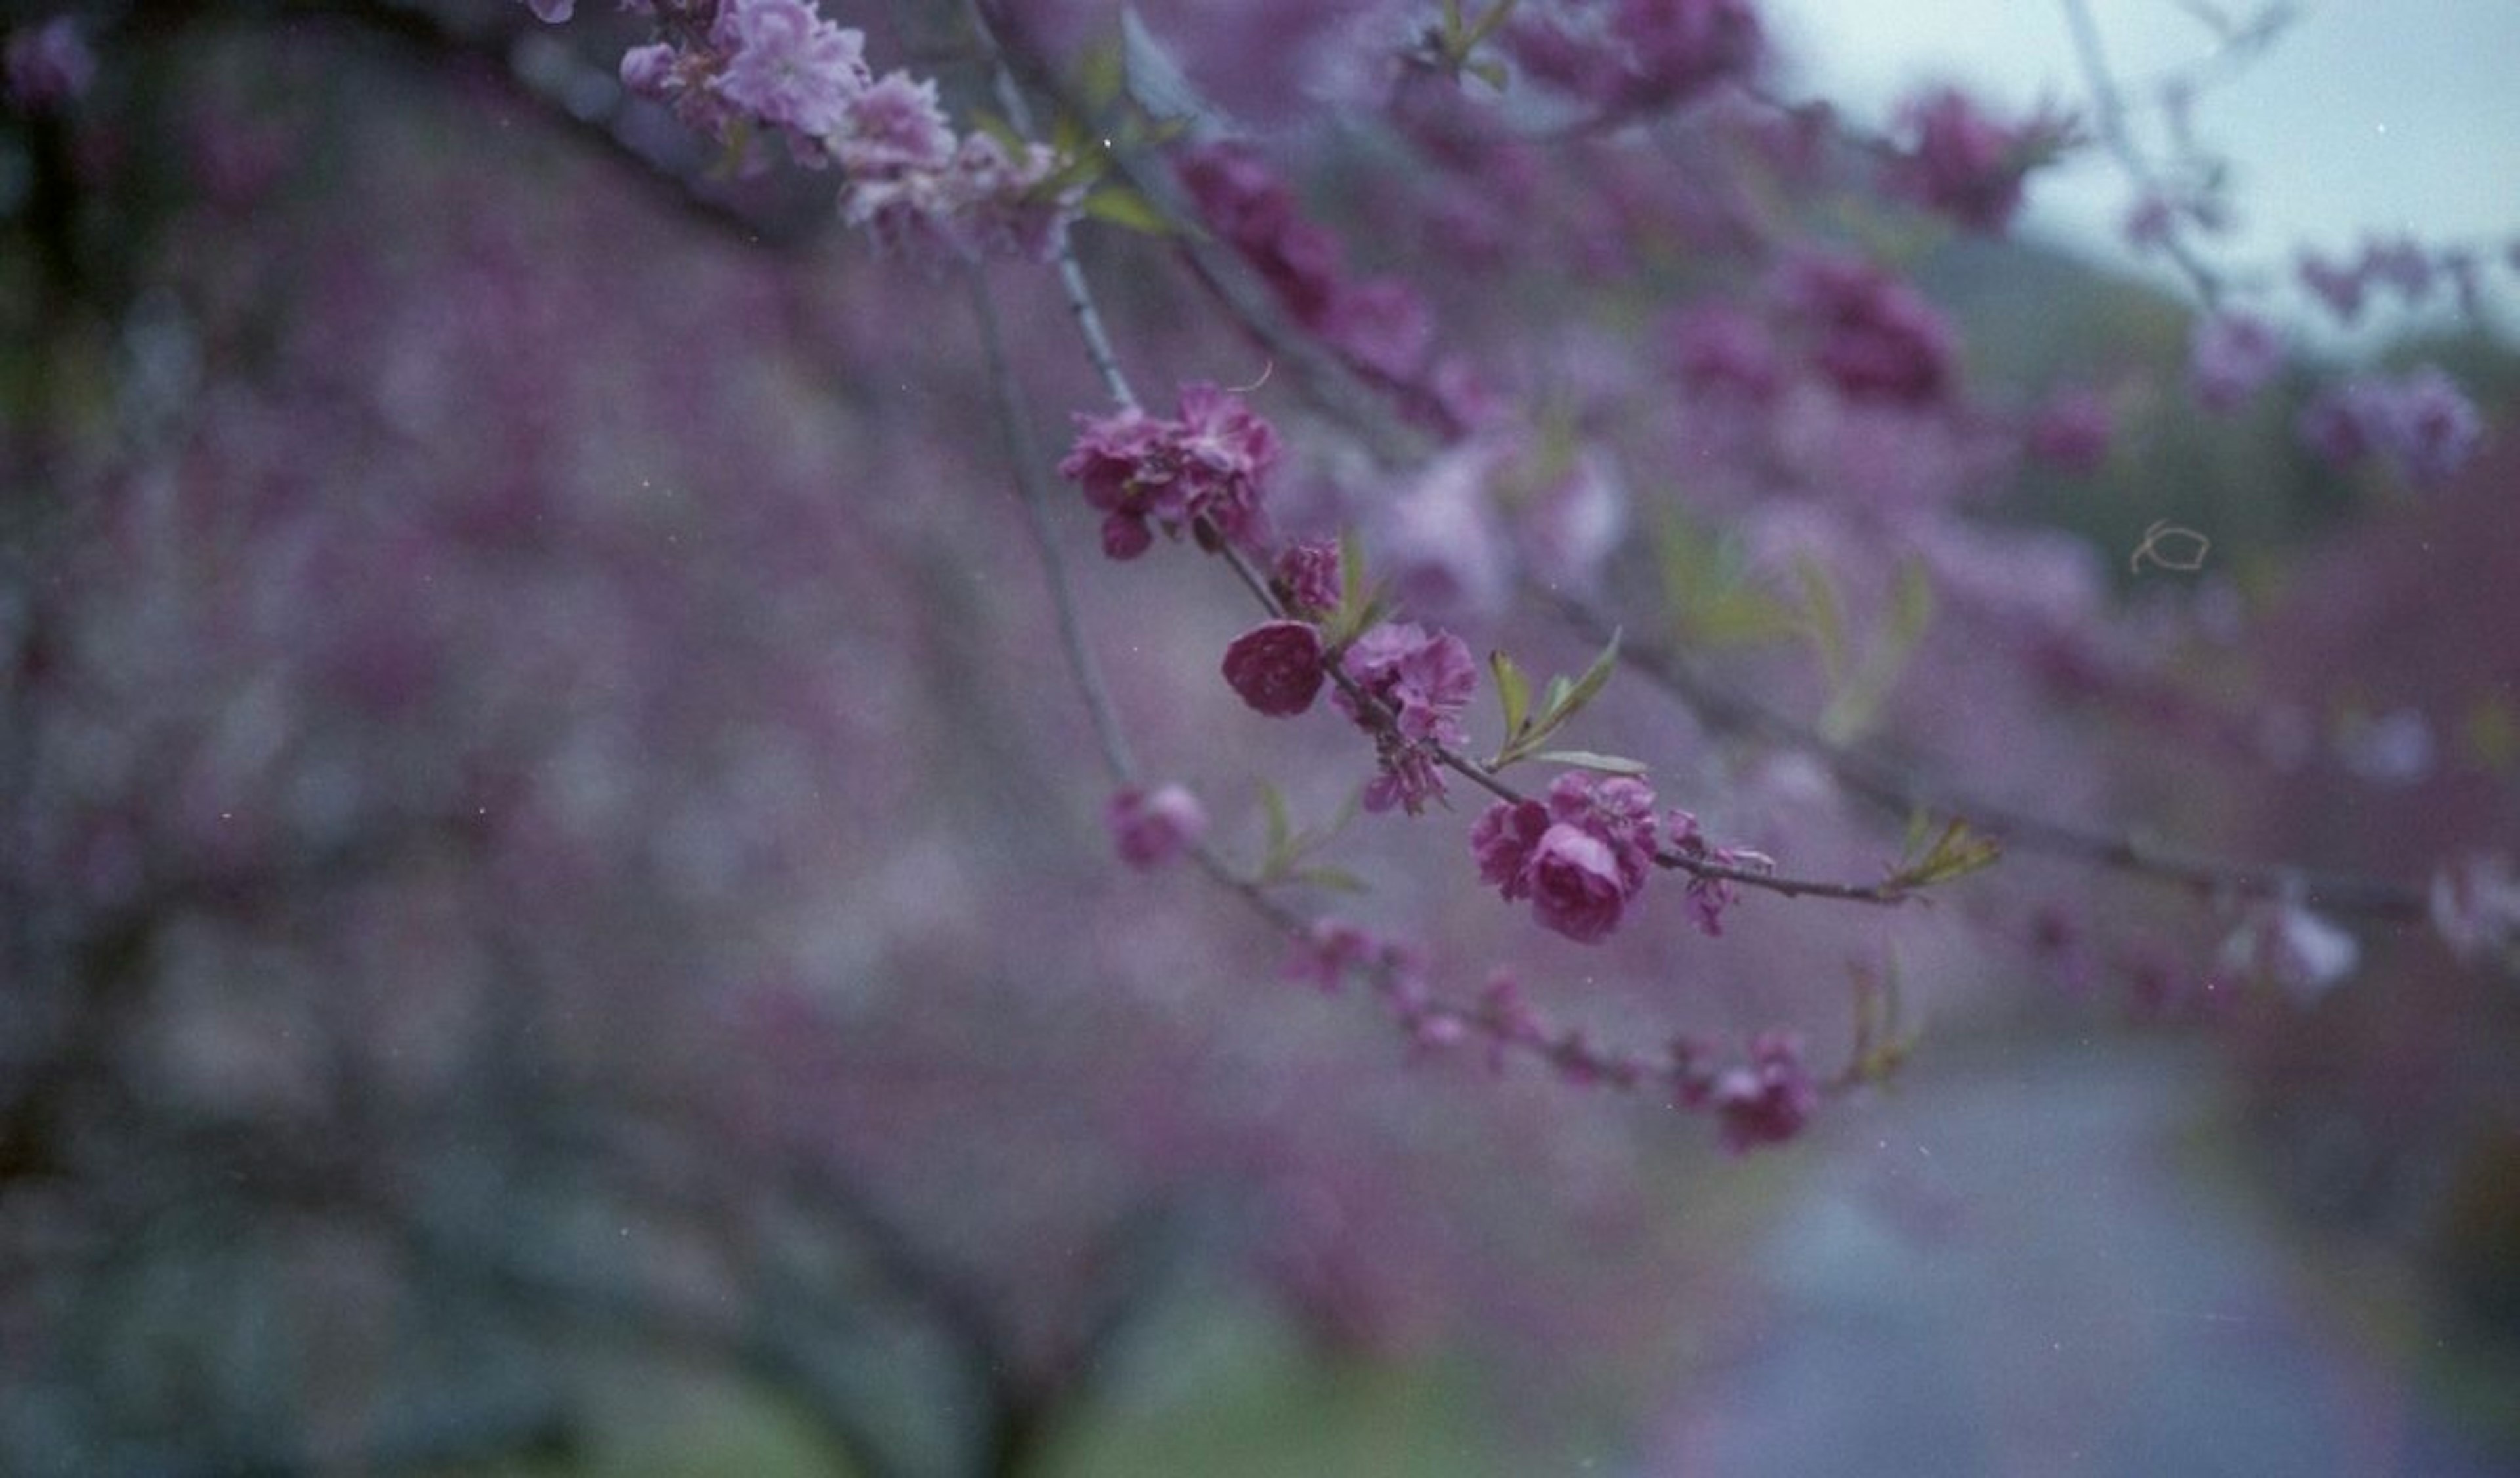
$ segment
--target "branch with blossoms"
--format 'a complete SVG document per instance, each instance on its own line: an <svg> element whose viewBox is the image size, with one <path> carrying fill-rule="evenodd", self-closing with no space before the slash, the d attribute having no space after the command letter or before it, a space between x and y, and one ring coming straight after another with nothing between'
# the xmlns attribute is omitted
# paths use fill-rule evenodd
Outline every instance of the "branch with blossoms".
<svg viewBox="0 0 2520 1478"><path fill-rule="evenodd" d="M1359 383L1398 418L1369 444L1459 443L1488 417L1476 388L1427 358L1424 309L1402 284L1348 275L1329 237L1301 221L1284 188L1245 154L1209 146L1181 155L1180 202L1126 173L1125 149L1087 160L1063 122L1045 145L986 31L1007 121L958 132L932 80L870 67L863 34L828 22L805 0L658 0L654 38L623 59L622 82L719 143L734 169L763 168L774 139L799 166L838 171L840 217L896 255L968 263L1004 256L1057 264L1092 365L1120 408L1078 419L1079 436L1059 468L1102 519L1101 546L1115 561L1144 558L1161 537L1219 558L1266 617L1227 648L1221 670L1245 704L1271 717L1308 712L1324 691L1374 748L1363 809L1416 815L1447 802L1447 775L1489 793L1468 839L1480 879L1552 932L1587 945L1610 937L1655 870L1683 873L1691 921L1713 935L1743 890L1889 906L1992 863L2000 834L2096 862L2262 898L2298 886L2296 877L2177 858L2012 814L1927 827L1912 854L1870 883L1790 875L1762 854L1710 839L1689 811L1663 808L1632 760L1541 746L1589 701L1622 660L1615 640L1583 677L1558 682L1536 706L1519 667L1502 653L1490 660L1507 736L1489 760L1471 756L1462 716L1480 682L1466 643L1440 626L1404 618L1379 595L1358 540L1282 542L1272 527L1264 484L1284 451L1278 431L1234 394L1200 383L1182 388L1170 416L1151 415L1132 393L1067 239L1069 223L1097 208L1171 234L1201 280L1222 291L1212 242L1260 284L1280 326L1236 297L1228 313L1285 347L1303 381ZM1558 138L1679 108L1748 72L1756 22L1742 0L1610 7L1597 31L1565 26L1569 12L1449 11L1403 67L1488 79L1495 46L1576 119ZM1813 333L1813 365L1851 400L1928 404L1947 392L1949 334L1919 298L1858 260L1817 252L1783 273L1785 298ZM2018 208L2023 179L2072 141L2061 116L2000 126L1947 92L1903 113L1900 138L1873 148L1881 188L1982 234L2001 232ZM1248 898L1269 901L1194 839L1202 820L1188 792L1141 783L1078 625L1034 471L1017 473L1058 611L1062 646L1120 788L1110 818L1123 856L1146 865L1186 849ZM2324 418L2331 443L2374 450L2429 475L2447 474L2474 438L2441 382L2418 378L2341 400ZM2279 348L2243 319L2220 314L2199 333L2196 375L2200 401L2232 405L2269 373ZM1533 1039L1500 1009L1455 1008L1434 1018L1526 1047ZM1527 759L1564 767L1542 792L1516 788L1502 772ZM1925 784L1857 784L1914 808ZM1001 356L1002 424L1025 420ZM1022 434L1010 433L1018 468L1039 468ZM1863 769L1849 750L1830 755L1843 781ZM2394 917L2408 903L2400 889L2374 897ZM1355 420L1353 395L1321 396Z"/></svg>

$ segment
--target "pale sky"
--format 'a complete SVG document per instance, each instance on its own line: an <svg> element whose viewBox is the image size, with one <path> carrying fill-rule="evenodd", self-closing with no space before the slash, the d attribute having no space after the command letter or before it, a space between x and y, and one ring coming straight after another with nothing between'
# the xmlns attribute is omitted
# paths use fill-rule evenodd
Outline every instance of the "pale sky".
<svg viewBox="0 0 2520 1478"><path fill-rule="evenodd" d="M2370 231L2490 247L2498 260L2488 277L2507 325L2520 298L2520 282L2498 256L2520 234L2520 0L2300 0L2297 20L2266 53L2200 96L2194 115L2199 134L2233 164L2243 220L2234 254L2251 262L2288 267L2295 246L2312 242L2344 256ZM1992 105L2026 112L2045 97L2080 103L2086 97L2061 0L1768 0L1771 27L1807 87L1878 123L1907 93L1933 82L1956 81ZM2088 0L2115 74L2132 83L2210 54L2214 34L2194 16L2209 0ZM2121 174L2098 150L2035 185L2026 229L2123 261L2115 234L2132 196ZM2235 17L2262 9L2265 0L2210 0L2211 8ZM2156 113L2138 118L2147 139L2158 138Z"/></svg>

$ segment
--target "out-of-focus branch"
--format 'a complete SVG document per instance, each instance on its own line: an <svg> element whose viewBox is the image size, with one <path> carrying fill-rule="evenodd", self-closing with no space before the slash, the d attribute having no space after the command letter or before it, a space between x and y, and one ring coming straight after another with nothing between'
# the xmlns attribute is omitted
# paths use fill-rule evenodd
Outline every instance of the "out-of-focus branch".
<svg viewBox="0 0 2520 1478"><path fill-rule="evenodd" d="M2255 866L2178 851L2122 834L2082 828L1971 793L1881 754L1835 742L1705 675L1676 652L1649 643L1622 645L1622 661L1711 728L1803 753L1822 763L1848 791L1902 822L1921 812L1955 814L2012 847L2190 889L2207 897L2251 900L2296 897L2324 911L2394 923L2419 922L2427 917L2425 895L2418 889L2378 879L2297 868ZM1615 624L1591 605L1564 593L1539 592L1572 626L1604 642Z"/></svg>

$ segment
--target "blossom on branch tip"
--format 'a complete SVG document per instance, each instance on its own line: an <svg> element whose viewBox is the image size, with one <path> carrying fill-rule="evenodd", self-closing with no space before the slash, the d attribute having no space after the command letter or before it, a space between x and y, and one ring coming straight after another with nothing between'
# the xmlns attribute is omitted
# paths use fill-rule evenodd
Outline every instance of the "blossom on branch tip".
<svg viewBox="0 0 2520 1478"><path fill-rule="evenodd" d="M1319 630L1307 622L1288 620L1268 621L1238 636L1227 649L1221 668L1230 687L1254 710L1273 717L1292 717L1311 708L1327 677L1324 644Z"/></svg>
<svg viewBox="0 0 2520 1478"><path fill-rule="evenodd" d="M1169 783L1150 791L1129 786L1115 792L1105 807L1105 823L1120 858L1134 869L1150 870L1175 860L1202 835L1208 823L1203 809L1187 787Z"/></svg>

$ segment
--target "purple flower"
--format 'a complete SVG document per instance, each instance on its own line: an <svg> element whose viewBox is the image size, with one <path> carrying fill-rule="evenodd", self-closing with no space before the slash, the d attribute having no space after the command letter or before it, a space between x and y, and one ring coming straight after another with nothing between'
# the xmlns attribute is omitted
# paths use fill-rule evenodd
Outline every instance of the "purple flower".
<svg viewBox="0 0 2520 1478"><path fill-rule="evenodd" d="M1938 399L1948 387L1955 351L1953 333L1942 317L1913 290L1865 263L1831 255L1809 255L1789 266L1782 281L1784 294L1809 326L1814 337L1813 360L1820 372L1847 398L1918 404Z"/></svg>
<svg viewBox="0 0 2520 1478"><path fill-rule="evenodd" d="M1508 902L1515 901L1529 895L1528 867L1542 837L1552 824L1545 804L1527 800L1518 802L1499 802L1491 806L1472 827L1471 843L1483 882L1498 889Z"/></svg>
<svg viewBox="0 0 2520 1478"><path fill-rule="evenodd" d="M1550 827L1533 850L1525 871L1536 918L1545 926L1580 943L1598 943L1616 928L1630 895L1621 880L1619 860L1600 838L1582 827L1561 823Z"/></svg>
<svg viewBox="0 0 2520 1478"><path fill-rule="evenodd" d="M1079 483L1089 504L1108 515L1103 535L1106 552L1116 559L1134 558L1150 544L1149 519L1173 535L1201 520L1219 536L1249 549L1267 540L1267 522L1262 503L1262 480L1280 454L1277 432L1236 397L1206 384L1191 384L1181 392L1179 419L1158 422L1133 406L1105 418L1078 416L1079 436L1058 470Z"/></svg>
<svg viewBox="0 0 2520 1478"><path fill-rule="evenodd" d="M1250 708L1268 716L1291 717L1311 708L1326 679L1325 650L1319 629L1302 621L1275 620L1256 627L1237 638L1228 648L1222 664L1226 681Z"/></svg>
<svg viewBox="0 0 2520 1478"><path fill-rule="evenodd" d="M1990 120L1960 92L1946 87L1906 106L1900 123L1914 139L1889 169L1888 183L1895 192L1947 215L1969 230L2001 235L2019 209L2026 172L2053 157L2072 133L2065 121L2044 113L2023 124L2008 127Z"/></svg>
<svg viewBox="0 0 2520 1478"><path fill-rule="evenodd" d="M1300 613L1323 614L1336 609L1340 603L1341 585L1338 549L1326 539L1293 544L1284 549L1278 558L1272 575L1272 587L1289 609Z"/></svg>
<svg viewBox="0 0 2520 1478"><path fill-rule="evenodd" d="M2409 483L2426 487L2446 481L2464 467L2483 437L2482 422L2473 404L2438 367L2426 366L2395 380L2363 376L2323 391L2301 412L2296 428L2302 439L2329 463L2342 469L2377 455Z"/></svg>
<svg viewBox="0 0 2520 1478"><path fill-rule="evenodd" d="M1532 897L1536 918L1545 926L1581 942L1598 942L1617 926L1627 905L1641 893L1654 861L1654 793L1639 780L1569 771L1552 783L1546 802L1529 800L1492 805L1472 827L1471 843L1483 882L1498 888L1507 902Z"/></svg>
<svg viewBox="0 0 2520 1478"><path fill-rule="evenodd" d="M894 180L908 171L940 171L953 160L957 139L939 104L936 83L896 70L851 96L828 147L854 181Z"/></svg>
<svg viewBox="0 0 2520 1478"><path fill-rule="evenodd" d="M2226 311L2199 321L2192 337L2189 368L2191 389L2200 408L2215 414L2227 413L2237 408L2267 382L2282 365L2283 345L2278 330L2264 320L2244 312Z"/></svg>
<svg viewBox="0 0 2520 1478"><path fill-rule="evenodd" d="M1402 738L1453 745L1466 738L1459 717L1477 690L1476 668L1465 645L1451 632L1430 632L1411 623L1384 623L1364 634L1340 657L1341 668L1354 682L1388 708ZM1343 692L1333 698L1353 720L1366 721Z"/></svg>
<svg viewBox="0 0 2520 1478"><path fill-rule="evenodd" d="M1728 78L1751 73L1761 58L1765 42L1756 13L1748 0L1618 0L1609 21L1609 32L1632 49L1632 68L1627 101L1634 106L1656 106L1681 102Z"/></svg>
<svg viewBox="0 0 2520 1478"><path fill-rule="evenodd" d="M1787 1033L1767 1032L1753 1040L1748 1062L1718 1074L1705 1097L1718 1117L1720 1141L1727 1151L1737 1155L1757 1146L1787 1142L1801 1131L1818 1105L1819 1091L1802 1059L1800 1040Z"/></svg>
<svg viewBox="0 0 2520 1478"><path fill-rule="evenodd" d="M1169 784L1148 792L1131 786L1115 792L1106 806L1105 822L1119 855L1131 868L1149 870L1173 861L1197 840L1206 829L1206 815L1195 798L1185 786Z"/></svg>
<svg viewBox="0 0 2520 1478"><path fill-rule="evenodd" d="M840 127L847 103L872 80L863 59L864 33L826 22L806 0L725 0L711 39L731 55L715 85L721 97L762 120L806 140L819 140Z"/></svg>

